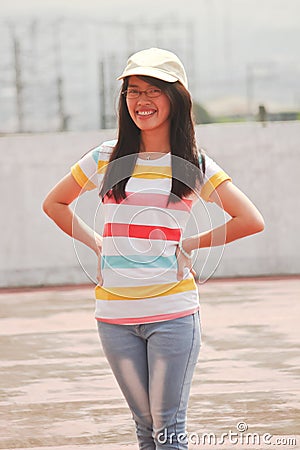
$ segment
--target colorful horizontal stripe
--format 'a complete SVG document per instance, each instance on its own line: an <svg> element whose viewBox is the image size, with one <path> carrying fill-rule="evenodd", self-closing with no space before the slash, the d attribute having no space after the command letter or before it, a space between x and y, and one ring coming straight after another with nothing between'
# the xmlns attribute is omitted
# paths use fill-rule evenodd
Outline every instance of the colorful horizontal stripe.
<svg viewBox="0 0 300 450"><path fill-rule="evenodd" d="M227 181L225 180L231 181L231 179L225 172L221 171L217 173L216 173L212 176L210 178L203 186L201 190L200 196L207 202L211 194L222 182Z"/></svg>
<svg viewBox="0 0 300 450"><path fill-rule="evenodd" d="M96 299L107 300L137 300L154 297L162 297L167 295L176 294L187 291L192 290L196 288L195 282L193 278L189 278L175 283L156 284L143 286L133 287L121 287L105 288L101 286L96 286L95 291L96 295Z"/></svg>
<svg viewBox="0 0 300 450"><path fill-rule="evenodd" d="M103 237L114 236L125 236L130 238L149 239L153 239L179 241L181 233L181 229L174 229L161 226L139 225L132 224L114 223L106 223L104 227Z"/></svg>
<svg viewBox="0 0 300 450"><path fill-rule="evenodd" d="M184 198L177 202L171 202L167 205L169 196L164 194L139 192L130 192L126 191L127 198L121 201L122 204L129 204L132 206L141 206L145 207L150 206L154 206L158 208L165 208L175 210L180 210L188 212L192 209L193 201L189 199ZM113 196L109 198L107 196L103 202L103 203L108 204L117 204Z"/></svg>
<svg viewBox="0 0 300 450"><path fill-rule="evenodd" d="M96 319L103 322L122 325L131 324L139 324L144 323L159 322L163 321L172 320L183 317L193 314L199 310L199 306L196 307L189 310L177 313L170 313L147 316L137 317L115 318L111 319L107 318Z"/></svg>
<svg viewBox="0 0 300 450"><path fill-rule="evenodd" d="M143 268L147 266L151 267L152 269L156 268L169 269L176 267L177 261L176 256L174 255L167 257L163 256L139 255L134 254L123 256L124 255L114 256L104 255L101 259L102 265L102 269L110 268L115 269L115 268L136 269Z"/></svg>
<svg viewBox="0 0 300 450"><path fill-rule="evenodd" d="M76 165L71 168L71 172L76 181L79 185L81 187L85 189L86 190L93 190L97 187L96 186L85 174L82 170L79 165Z"/></svg>
<svg viewBox="0 0 300 450"><path fill-rule="evenodd" d="M107 161L99 160L97 164L97 170L98 174L103 174L103 176L105 172L108 164L109 164L109 161Z"/></svg>
<svg viewBox="0 0 300 450"><path fill-rule="evenodd" d="M172 172L171 167L157 166L147 166L139 164L137 164L132 174L132 177L139 178L153 179L162 178L172 178Z"/></svg>

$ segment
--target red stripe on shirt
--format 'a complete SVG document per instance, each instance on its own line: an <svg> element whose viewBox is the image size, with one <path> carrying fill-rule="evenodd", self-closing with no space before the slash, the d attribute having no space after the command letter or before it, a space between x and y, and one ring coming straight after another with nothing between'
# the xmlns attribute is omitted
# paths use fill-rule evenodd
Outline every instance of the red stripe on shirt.
<svg viewBox="0 0 300 450"><path fill-rule="evenodd" d="M181 229L175 228L176 229L166 227L156 226L139 225L118 223L106 223L104 227L103 237L107 237L118 236L134 238L149 239L166 240L179 241L181 233Z"/></svg>

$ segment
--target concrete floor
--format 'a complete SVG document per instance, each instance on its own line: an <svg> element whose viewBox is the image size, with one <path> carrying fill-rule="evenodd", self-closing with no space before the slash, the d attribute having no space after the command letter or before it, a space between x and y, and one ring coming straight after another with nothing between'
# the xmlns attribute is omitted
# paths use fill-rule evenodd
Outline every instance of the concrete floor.
<svg viewBox="0 0 300 450"><path fill-rule="evenodd" d="M98 450L137 449L131 416L109 369L99 342L93 315L94 305L92 286L82 287L0 291L1 316L0 323L1 362L0 385L0 449L63 450ZM300 277L278 279L274 278L225 280L211 280L200 286L203 343L191 393L188 421L190 449L258 449L267 448L300 449L299 422L299 340ZM214 433L218 439L222 433L237 432L237 425L241 422L247 423L247 433L257 433L260 437L260 444L232 443L209 445L195 445L196 439L201 444L202 433ZM272 435L269 445L262 443L264 433ZM245 435L240 428L239 440Z"/></svg>

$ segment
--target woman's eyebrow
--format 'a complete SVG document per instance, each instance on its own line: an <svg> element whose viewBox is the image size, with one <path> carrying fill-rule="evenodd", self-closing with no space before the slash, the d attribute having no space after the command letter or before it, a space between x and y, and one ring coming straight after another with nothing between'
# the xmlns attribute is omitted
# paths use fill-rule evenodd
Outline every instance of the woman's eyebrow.
<svg viewBox="0 0 300 450"><path fill-rule="evenodd" d="M138 85L129 83L127 87L131 87L140 88L140 86ZM150 85L149 83L146 88L152 87L151 83Z"/></svg>

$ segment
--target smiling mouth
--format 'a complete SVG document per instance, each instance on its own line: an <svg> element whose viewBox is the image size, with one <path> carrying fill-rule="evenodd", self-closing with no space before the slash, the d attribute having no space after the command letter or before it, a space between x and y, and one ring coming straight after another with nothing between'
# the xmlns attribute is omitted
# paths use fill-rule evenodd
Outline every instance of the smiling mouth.
<svg viewBox="0 0 300 450"><path fill-rule="evenodd" d="M136 111L136 115L140 117L148 117L154 115L156 112L156 110L152 110L148 111Z"/></svg>

